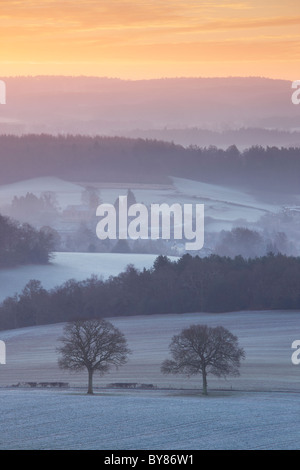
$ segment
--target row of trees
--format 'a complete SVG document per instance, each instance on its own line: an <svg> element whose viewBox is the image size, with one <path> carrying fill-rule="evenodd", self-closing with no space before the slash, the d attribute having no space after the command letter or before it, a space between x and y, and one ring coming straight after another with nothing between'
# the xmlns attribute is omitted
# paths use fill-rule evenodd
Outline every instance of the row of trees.
<svg viewBox="0 0 300 470"><path fill-rule="evenodd" d="M188 328L183 329L179 335L174 335L169 346L172 359L167 359L162 363L161 372L165 374L184 374L188 376L202 374L203 394L207 396L207 375L211 374L218 377L235 376L239 375L240 360L245 358L245 353L238 343L238 338L222 326L212 328L206 325L192 325ZM77 321L67 324L64 328L64 335L60 340L63 345L57 349L60 355L58 361L60 368L76 372L86 369L88 373L88 394L93 394L93 377L95 372L102 375L109 371L112 366L118 367L126 363L128 356L131 352L127 345L126 339L123 333L108 321L101 319L96 320L92 319L84 321Z"/></svg>
<svg viewBox="0 0 300 470"><path fill-rule="evenodd" d="M14 196L10 205L7 209L8 213L13 219L29 222L37 225L53 223L58 215L58 205L56 199L55 193L50 191L46 191L39 196L38 196L28 191L25 196Z"/></svg>
<svg viewBox="0 0 300 470"><path fill-rule="evenodd" d="M39 135L25 135L20 137L9 135L0 135L0 161L1 167L0 184L42 176L53 176L74 181L121 181L163 183L169 182L169 175L197 180L248 188L296 193L299 187L300 163L300 147L283 148L254 146L240 152L234 145L225 150L212 146L202 148L195 146L185 147L171 143L153 140L116 137L93 137L78 135L56 136L43 134Z"/></svg>
<svg viewBox="0 0 300 470"><path fill-rule="evenodd" d="M48 263L53 249L53 237L51 231L40 229L42 230L37 230L27 223L21 224L7 217L0 215L0 267L17 265L22 264L41 264Z"/></svg>
<svg viewBox="0 0 300 470"><path fill-rule="evenodd" d="M140 315L195 312L216 312L248 310L300 309L300 258L270 254L264 257L247 260L241 257L232 258L213 255L203 258L187 254L174 262L165 256L158 256L152 268L139 271L131 265L123 272L106 280L93 276L83 281L71 280L48 291L44 289L39 280L31 280L20 294L6 298L0 307L0 330L44 324L113 316Z"/></svg>

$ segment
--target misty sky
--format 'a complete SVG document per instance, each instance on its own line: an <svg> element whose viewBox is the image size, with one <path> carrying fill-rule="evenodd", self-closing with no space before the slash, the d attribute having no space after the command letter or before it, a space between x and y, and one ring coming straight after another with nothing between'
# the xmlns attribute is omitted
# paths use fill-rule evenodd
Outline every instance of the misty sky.
<svg viewBox="0 0 300 470"><path fill-rule="evenodd" d="M23 1L1 0L0 7L0 54L1 76L49 74L114 76L133 79L172 76L243 76L250 75L293 80L299 79L300 61L300 0L285 1L255 0L236 1L154 0L149 1L139 0L64 0L29 0Z"/></svg>

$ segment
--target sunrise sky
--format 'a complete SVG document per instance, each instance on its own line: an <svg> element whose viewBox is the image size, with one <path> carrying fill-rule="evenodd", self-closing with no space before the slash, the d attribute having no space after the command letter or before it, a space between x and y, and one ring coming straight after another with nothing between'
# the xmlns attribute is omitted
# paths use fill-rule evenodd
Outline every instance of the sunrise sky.
<svg viewBox="0 0 300 470"><path fill-rule="evenodd" d="M293 80L300 79L300 1L296 0L209 1L181 0L24 0L0 0L0 76L19 75L94 75L136 79L178 76L261 76Z"/></svg>

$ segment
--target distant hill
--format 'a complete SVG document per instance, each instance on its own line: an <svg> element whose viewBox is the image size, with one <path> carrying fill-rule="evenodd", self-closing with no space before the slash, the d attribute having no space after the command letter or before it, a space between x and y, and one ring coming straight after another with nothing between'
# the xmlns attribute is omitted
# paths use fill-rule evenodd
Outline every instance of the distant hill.
<svg viewBox="0 0 300 470"><path fill-rule="evenodd" d="M258 127L233 129L219 131L190 127L191 128L177 129L166 128L162 129L151 129L143 130L137 129L130 132L125 132L121 135L149 139L157 139L182 145L186 147L191 145L206 146L214 145L219 147L225 149L234 144L241 150L254 145L269 146L283 146L287 147L296 146L300 147L300 131L294 131L273 129L257 128Z"/></svg>
<svg viewBox="0 0 300 470"><path fill-rule="evenodd" d="M162 140L170 140L183 145L196 144L201 146L215 144L220 146L238 144L243 147L258 143L264 145L287 145L300 143L299 135L290 136L286 132L299 130L300 106L293 105L291 101L292 90L290 81L261 78L173 78L150 80L123 80L110 78L88 77L40 76L38 77L2 77L7 87L7 104L0 107L0 134L11 133L20 135L26 133L77 134L152 138ZM263 136L260 130L265 130Z"/></svg>

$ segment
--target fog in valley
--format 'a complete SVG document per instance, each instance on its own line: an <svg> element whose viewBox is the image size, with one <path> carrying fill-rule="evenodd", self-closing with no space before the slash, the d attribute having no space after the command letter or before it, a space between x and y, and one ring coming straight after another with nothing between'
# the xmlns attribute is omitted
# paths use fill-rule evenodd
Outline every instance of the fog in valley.
<svg viewBox="0 0 300 470"><path fill-rule="evenodd" d="M204 257L214 253L221 256L253 258L275 253L298 256L300 252L299 232L300 214L299 176L300 172L300 150L299 108L291 103L291 81L258 78L183 78L148 80L120 80L110 77L4 77L7 89L7 104L0 108L0 167L0 213L21 224L29 224L52 239L53 250L62 252L159 254L180 256L186 253L185 240L175 239L173 226L169 239L101 240L96 235L98 205L103 203L116 204L120 195L131 195L130 204L142 203L150 210L152 204L205 204L205 239L203 248L190 253Z"/></svg>
<svg viewBox="0 0 300 470"><path fill-rule="evenodd" d="M243 78L236 77L222 78L182 78L147 80L123 80L111 78L83 77L4 77L7 89L7 105L0 109L0 134L11 133L20 135L26 133L72 134L119 136L137 138L155 139L173 142L186 146L193 145L216 145L222 148L235 144L241 148L245 148L251 145L282 145L287 146L300 144L299 108L293 105L291 99L292 93L291 82L283 80L273 80L259 77Z"/></svg>

